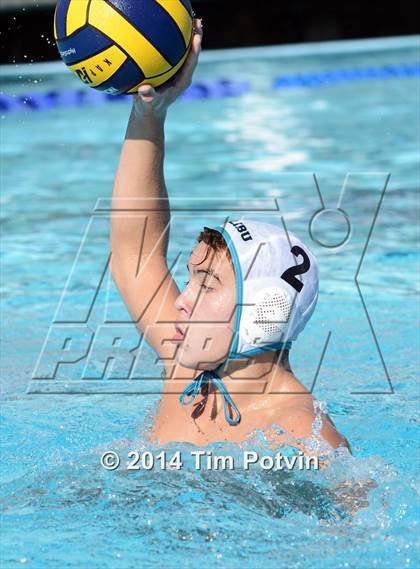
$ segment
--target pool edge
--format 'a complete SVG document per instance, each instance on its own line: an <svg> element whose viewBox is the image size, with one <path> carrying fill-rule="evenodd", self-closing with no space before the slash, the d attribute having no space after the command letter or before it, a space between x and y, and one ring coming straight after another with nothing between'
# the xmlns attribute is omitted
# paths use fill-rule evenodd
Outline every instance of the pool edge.
<svg viewBox="0 0 420 569"><path fill-rule="evenodd" d="M381 51L410 48L416 48L420 50L420 35L412 35L408 36L398 36L383 38L376 38L313 42L298 44L287 44L268 46L222 49L224 50L204 50L200 58L201 63L221 62L226 61L248 59L252 57L276 58L281 57L294 57L314 55L354 53L363 52ZM4 79L18 75L22 76L63 74L68 72L68 68L60 61L38 63L12 64L0 65L0 77Z"/></svg>

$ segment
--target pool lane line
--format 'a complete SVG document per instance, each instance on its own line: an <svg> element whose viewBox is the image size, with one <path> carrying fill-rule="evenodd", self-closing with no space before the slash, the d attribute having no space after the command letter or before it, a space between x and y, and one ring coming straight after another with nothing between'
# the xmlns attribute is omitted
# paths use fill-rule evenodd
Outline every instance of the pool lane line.
<svg viewBox="0 0 420 569"><path fill-rule="evenodd" d="M310 88L319 87L346 82L386 79L420 77L420 63L403 63L391 65L362 67L315 72L300 73L280 76L274 80L273 86L275 90L293 88ZM97 89L80 88L75 90L51 90L44 92L38 92L26 93L16 96L0 94L0 113L6 113L25 110L45 110L60 107L98 105L110 102L127 101L131 98L124 95L117 96L108 94ZM252 87L250 81L233 81L223 78L216 80L203 80L194 82L181 97L182 100L208 99L241 96L251 91Z"/></svg>

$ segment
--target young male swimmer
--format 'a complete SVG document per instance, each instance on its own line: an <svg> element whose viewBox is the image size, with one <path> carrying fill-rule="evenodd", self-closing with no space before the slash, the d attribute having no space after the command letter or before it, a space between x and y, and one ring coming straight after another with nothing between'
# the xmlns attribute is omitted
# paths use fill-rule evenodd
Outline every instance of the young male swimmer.
<svg viewBox="0 0 420 569"><path fill-rule="evenodd" d="M140 332L159 355L164 365L166 378L159 410L155 418L152 437L159 443L186 442L202 446L215 441L241 442L256 429L261 429L275 444L288 441L305 450L305 444L295 440L310 437L315 417L313 397L295 377L289 365L289 348L314 311L318 292L318 273L316 260L304 244L281 227L248 219L230 219L215 228L203 228L188 262L190 278L181 294L170 274L166 259L170 218L169 202L163 174L164 150L164 125L168 107L190 85L201 49L202 29L200 20L194 20L195 28L191 51L184 66L172 82L157 90L144 84L135 97L114 183L111 231L111 272L130 313ZM320 435L331 447L348 446L346 439L337 431L329 417L323 413Z"/></svg>

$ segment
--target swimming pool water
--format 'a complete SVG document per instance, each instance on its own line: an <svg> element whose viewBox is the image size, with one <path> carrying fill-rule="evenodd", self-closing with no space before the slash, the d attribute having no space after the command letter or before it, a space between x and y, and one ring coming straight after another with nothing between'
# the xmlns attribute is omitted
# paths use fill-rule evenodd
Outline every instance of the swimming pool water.
<svg viewBox="0 0 420 569"><path fill-rule="evenodd" d="M345 456L323 472L196 471L188 467L180 471L107 472L98 464L102 449L148 450L147 432L160 395L106 393L108 382L115 386L119 364L91 395L86 380L69 394L81 371L76 365L61 369L56 382L33 381L32 375L90 219L95 219L95 231L89 232L61 310L66 318L83 310L97 284L97 275L107 256L109 220L106 211L129 110L127 103L4 115L2 119L2 293L2 438L1 484L3 567L66 568L198 567L206 563L219 567L355 568L418 568L418 366L418 301L419 77L343 83L308 89L273 90L273 79L282 74L418 62L419 51L414 47L340 53L277 57L203 61L195 77L249 79L253 89L243 97L180 102L170 111L167 125L166 182L174 206L180 209L171 231L170 260L181 250L187 256L201 227L234 211L264 220L285 223L318 255L321 272L321 296L313 318L292 349L291 362L296 375L309 388L316 377L314 392L319 401L327 401L331 417L352 444L354 457ZM69 74L8 79L2 86L7 94L29 89L70 88L79 85ZM341 503L346 480L356 486L350 499L356 509L357 482L373 479L377 486L368 492L368 505L350 517ZM335 208L343 186L342 208L350 218L351 236L340 248L327 247L346 236L345 218L333 211L320 216L311 227L315 242L309 232L311 216L322 207L314 176L326 207ZM97 303L99 315L106 301L113 319L127 322L128 316L112 283L108 295L100 293ZM137 385L155 370L153 352L147 351L140 367ZM257 433L244 447L268 452L267 442ZM220 454L239 453L242 448L217 444L210 447ZM331 335L318 375L317 367L330 331ZM182 268L174 275L181 286L185 279ZM169 448L189 452L190 445L181 444ZM94 212L98 199L104 213ZM97 314L88 325L95 328Z"/></svg>

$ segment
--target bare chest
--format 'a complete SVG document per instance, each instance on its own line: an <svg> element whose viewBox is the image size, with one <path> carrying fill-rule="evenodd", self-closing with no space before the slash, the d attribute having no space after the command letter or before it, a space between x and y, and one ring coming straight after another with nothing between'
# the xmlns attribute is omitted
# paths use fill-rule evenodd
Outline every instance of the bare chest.
<svg viewBox="0 0 420 569"><path fill-rule="evenodd" d="M225 418L222 399L218 396L215 401L208 402L199 416L194 418L194 404L187 406L182 406L175 394L164 395L154 422L152 433L152 439L159 444L174 442L186 442L200 446L205 446L214 442L240 442L246 440L252 432L258 429L266 430L272 426L272 412L264 407L242 413L240 422L236 425L230 425Z"/></svg>

